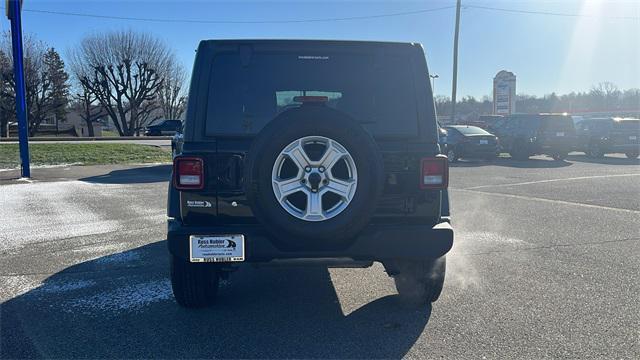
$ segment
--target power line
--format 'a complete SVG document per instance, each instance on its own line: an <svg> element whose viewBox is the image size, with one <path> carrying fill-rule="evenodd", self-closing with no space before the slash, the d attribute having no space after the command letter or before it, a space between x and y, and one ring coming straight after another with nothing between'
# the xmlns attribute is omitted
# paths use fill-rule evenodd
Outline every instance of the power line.
<svg viewBox="0 0 640 360"><path fill-rule="evenodd" d="M597 18L605 19L628 20L640 20L640 17L624 16L604 16L584 14L563 13L544 11L522 10L503 8L492 7L476 5L464 5L463 8L468 8L494 11L510 13L527 14L544 15L564 17L574 17Z"/></svg>
<svg viewBox="0 0 640 360"><path fill-rule="evenodd" d="M401 12L389 13L373 15L344 17L306 19L300 19L260 20L214 20L192 19L149 18L143 17L130 17L105 15L55 11L28 9L22 9L25 12L71 16L107 19L152 22L177 23L221 24L277 24L298 23L321 22L360 20L390 17L413 15L439 11L455 8L455 6L447 6L435 8ZM4 9L2 6L0 9Z"/></svg>
<svg viewBox="0 0 640 360"><path fill-rule="evenodd" d="M455 5L441 7L400 12L358 16L325 18L296 19L254 20L216 20L194 19L158 18L117 16L95 14L29 9L22 9L25 12L66 16L132 21L172 23L218 24L277 24L300 23L327 22L360 20L413 15L441 11L455 8ZM463 5L462 9L476 9L508 13L542 15L564 17L573 17L596 18L622 20L640 20L640 17L626 16L604 16L584 14L566 13L543 11L523 10L475 5Z"/></svg>

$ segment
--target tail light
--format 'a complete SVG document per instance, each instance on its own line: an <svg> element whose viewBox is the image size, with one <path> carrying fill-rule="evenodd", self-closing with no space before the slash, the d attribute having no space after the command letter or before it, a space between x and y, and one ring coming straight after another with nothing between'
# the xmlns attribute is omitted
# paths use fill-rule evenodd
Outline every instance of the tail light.
<svg viewBox="0 0 640 360"><path fill-rule="evenodd" d="M203 159L196 157L176 157L174 160L173 170L174 176L174 180L173 178L175 188L179 190L196 189L204 189L204 172Z"/></svg>
<svg viewBox="0 0 640 360"><path fill-rule="evenodd" d="M421 170L420 189L434 189L439 190L446 189L448 185L449 170L447 157L443 155L437 155L436 157L424 158L421 161Z"/></svg>

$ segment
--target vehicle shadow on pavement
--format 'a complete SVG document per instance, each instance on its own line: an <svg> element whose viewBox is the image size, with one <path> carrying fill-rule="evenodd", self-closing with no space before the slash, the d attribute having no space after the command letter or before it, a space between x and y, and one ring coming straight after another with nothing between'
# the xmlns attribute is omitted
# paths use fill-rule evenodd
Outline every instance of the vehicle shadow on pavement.
<svg viewBox="0 0 640 360"><path fill-rule="evenodd" d="M569 155L567 159L573 161L580 162L597 164L614 165L640 165L640 159L631 159L624 157L615 157L605 156L601 158L591 158L584 155Z"/></svg>
<svg viewBox="0 0 640 360"><path fill-rule="evenodd" d="M418 310L403 306L396 295L388 295L363 305L351 313L345 314L327 268L243 268L222 286L217 303L210 308L191 310L181 308L174 302L168 278L166 242L161 241L138 248L73 265L49 277L38 286L2 304L1 353L2 358L248 358L399 358L406 354L425 329L431 314L430 307ZM360 294L369 291L367 284L350 278L353 287L362 287Z"/></svg>
<svg viewBox="0 0 640 360"><path fill-rule="evenodd" d="M145 166L111 171L108 174L92 176L79 179L81 181L93 183L108 184L134 184L145 183L168 182L171 176L172 164L162 164L164 165Z"/></svg>
<svg viewBox="0 0 640 360"><path fill-rule="evenodd" d="M493 166L497 166L519 168L559 168L571 166L572 162L562 161L558 161L551 159L546 159L532 158L528 160L520 161L509 158L499 158L493 161L477 160L463 160L453 163L449 163L450 167L470 167Z"/></svg>
<svg viewBox="0 0 640 360"><path fill-rule="evenodd" d="M0 169L0 184L4 181L8 182L11 181L19 179L21 176L20 170L18 169L10 169L12 170L6 169Z"/></svg>

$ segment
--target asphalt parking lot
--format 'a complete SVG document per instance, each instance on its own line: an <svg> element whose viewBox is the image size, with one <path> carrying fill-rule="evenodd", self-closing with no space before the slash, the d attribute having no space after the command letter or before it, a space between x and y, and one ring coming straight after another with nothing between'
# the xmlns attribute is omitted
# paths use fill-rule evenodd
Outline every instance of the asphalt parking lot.
<svg viewBox="0 0 640 360"><path fill-rule="evenodd" d="M573 154L563 163L539 156L526 163L500 159L493 163L463 162L451 168L452 215L456 234L454 247L448 258L448 272L442 297L431 309L414 310L399 303L393 283L378 264L366 269L288 268L244 268L223 285L217 306L201 310L180 309L172 299L168 275L168 258L164 239L167 165L39 170L43 181L0 181L0 358L46 357L51 358L215 358L536 358L640 358L640 162L619 157L596 160Z"/></svg>

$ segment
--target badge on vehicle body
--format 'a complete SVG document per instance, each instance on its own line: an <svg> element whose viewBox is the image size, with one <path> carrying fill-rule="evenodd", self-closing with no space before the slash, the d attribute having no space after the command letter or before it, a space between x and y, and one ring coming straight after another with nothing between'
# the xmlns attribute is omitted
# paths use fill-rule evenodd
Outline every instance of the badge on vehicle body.
<svg viewBox="0 0 640 360"><path fill-rule="evenodd" d="M187 207L200 208L208 208L212 207L212 203L208 201L192 200L187 200Z"/></svg>

